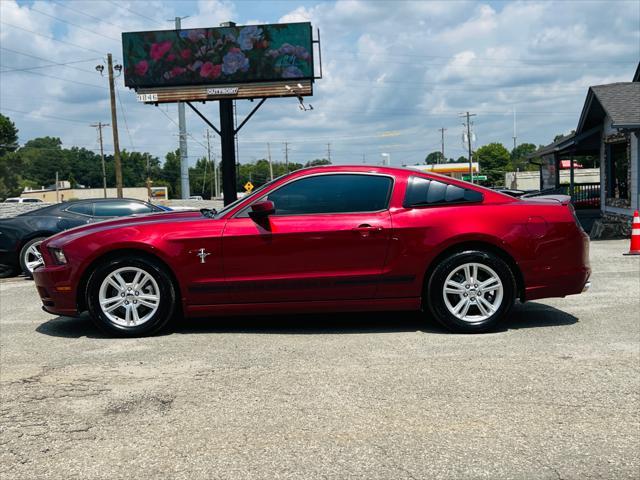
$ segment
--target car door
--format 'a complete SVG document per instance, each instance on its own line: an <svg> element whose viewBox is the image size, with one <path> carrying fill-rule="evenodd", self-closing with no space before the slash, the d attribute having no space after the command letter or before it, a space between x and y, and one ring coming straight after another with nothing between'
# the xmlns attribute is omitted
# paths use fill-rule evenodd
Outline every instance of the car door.
<svg viewBox="0 0 640 480"><path fill-rule="evenodd" d="M243 303L335 300L340 299L365 299L373 297L384 263L391 235L391 223L388 205L393 185L393 178L388 175L327 173L294 179L256 200L261 201L267 199L274 203L276 211L263 222L257 222L248 217L249 206L228 220L223 233L223 267L232 302Z"/></svg>
<svg viewBox="0 0 640 480"><path fill-rule="evenodd" d="M68 207L64 208L59 217L58 224L59 230L67 230L74 227L93 222L93 202L80 201L78 202L72 202Z"/></svg>

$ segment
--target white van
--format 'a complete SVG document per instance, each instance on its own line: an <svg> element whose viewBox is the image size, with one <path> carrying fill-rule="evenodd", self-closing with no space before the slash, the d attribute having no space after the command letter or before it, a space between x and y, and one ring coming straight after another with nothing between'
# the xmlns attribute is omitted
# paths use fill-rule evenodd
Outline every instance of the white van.
<svg viewBox="0 0 640 480"><path fill-rule="evenodd" d="M4 203L35 203L42 202L42 200L37 198L28 198L16 197L12 197L4 200Z"/></svg>

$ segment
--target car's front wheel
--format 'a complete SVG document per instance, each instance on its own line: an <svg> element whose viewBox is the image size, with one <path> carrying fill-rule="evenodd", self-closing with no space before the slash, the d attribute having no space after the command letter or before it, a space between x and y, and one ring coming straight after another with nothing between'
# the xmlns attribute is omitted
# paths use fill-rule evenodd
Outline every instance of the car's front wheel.
<svg viewBox="0 0 640 480"><path fill-rule="evenodd" d="M91 318L99 328L109 334L125 337L134 337L150 335L160 331L168 322L174 313L176 297L174 285L164 266L154 260L143 257L127 256L105 262L95 270L88 281L86 293L86 302Z"/></svg>
<svg viewBox="0 0 640 480"><path fill-rule="evenodd" d="M31 278L35 269L43 264L43 260L40 251L40 245L47 237L38 237L30 240L22 247L20 254L20 265L23 272L26 277Z"/></svg>
<svg viewBox="0 0 640 480"><path fill-rule="evenodd" d="M516 286L514 275L509 266L503 259L489 252L471 250L455 253L441 261L435 268L428 283L426 295L429 309L437 321L450 330L463 333L479 333L491 330L507 315L515 302Z"/></svg>

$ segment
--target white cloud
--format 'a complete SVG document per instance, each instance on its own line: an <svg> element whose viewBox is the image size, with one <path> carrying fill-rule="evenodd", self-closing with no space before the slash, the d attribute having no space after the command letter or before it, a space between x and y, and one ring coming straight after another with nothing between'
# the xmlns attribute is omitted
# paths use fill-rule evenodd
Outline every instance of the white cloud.
<svg viewBox="0 0 640 480"><path fill-rule="evenodd" d="M640 55L640 5L636 2L515 2L510 3L393 1L279 2L266 9L263 3L200 0L186 8L182 2L103 1L43 2L20 4L13 0L1 0L0 5L0 49L2 71L80 60L88 62L22 72L0 73L0 110L12 117L20 130L20 141L43 135L60 136L66 145L77 144L96 148L95 131L88 125L99 120L110 122L107 82L93 68L109 50L120 60L120 32L172 27L172 17L190 15L182 22L184 27L214 26L231 19L239 23L310 21L322 34L323 78L315 83L312 112L300 112L294 99L270 99L248 123L239 136L241 162L266 155L266 141L272 141L273 157L282 157L278 141L290 141L291 161L305 161L325 154L328 141L337 162L360 162L364 153L369 160L380 161L379 152L389 150L394 161L421 162L428 152L439 149L439 127L447 128L447 155L456 157L464 153L459 137L460 123L457 113L468 110L477 113L476 126L480 143L498 141L511 145L513 107L518 111L519 140L538 144L550 142L555 134L574 129L588 85L629 80ZM138 104L119 78L119 92L123 107L120 118L120 144L132 148L122 114L126 116L134 147L162 156L177 145L176 127L165 115L177 119L176 105L157 107ZM202 134L206 125L188 111L189 153L193 160L203 153ZM214 103L200 107L216 124L218 112ZM238 102L240 119L256 104ZM387 131L400 132L392 137L382 136Z"/></svg>

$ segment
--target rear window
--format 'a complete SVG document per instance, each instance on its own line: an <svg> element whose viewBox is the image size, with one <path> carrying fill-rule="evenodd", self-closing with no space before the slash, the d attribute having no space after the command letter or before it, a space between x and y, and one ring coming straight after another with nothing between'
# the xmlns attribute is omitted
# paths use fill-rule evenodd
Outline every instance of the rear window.
<svg viewBox="0 0 640 480"><path fill-rule="evenodd" d="M428 179L423 177L412 176L409 180L403 204L405 208L420 206L441 205L478 202L483 201L483 196L480 192L435 180Z"/></svg>
<svg viewBox="0 0 640 480"><path fill-rule="evenodd" d="M66 211L77 214L86 215L90 216L93 215L93 203L88 202L73 204L66 209Z"/></svg>
<svg viewBox="0 0 640 480"><path fill-rule="evenodd" d="M122 200L120 201L96 202L94 208L94 215L98 217L113 217L128 216L134 214L144 214L156 211L155 209L143 203Z"/></svg>

